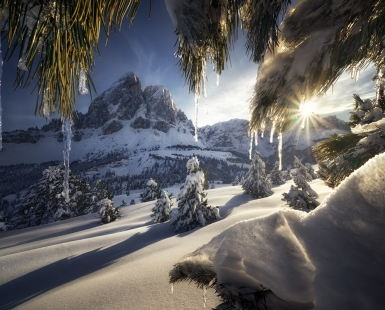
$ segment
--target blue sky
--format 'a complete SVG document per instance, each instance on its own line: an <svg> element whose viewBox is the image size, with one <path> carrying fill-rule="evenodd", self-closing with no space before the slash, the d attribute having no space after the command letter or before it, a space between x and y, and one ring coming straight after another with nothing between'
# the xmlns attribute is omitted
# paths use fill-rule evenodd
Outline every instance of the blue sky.
<svg viewBox="0 0 385 310"><path fill-rule="evenodd" d="M148 21L148 1L143 1L133 25L128 28L128 21L123 23L121 31L110 35L109 43L104 47L104 37L100 38L99 45L101 56L95 55L96 61L95 68L91 74L99 94L106 90L115 81L126 72L134 71L141 81L142 88L151 85L162 84L170 91L178 108L182 109L190 119L195 119L194 113L194 96L188 92L188 88L177 64L177 60L174 56L176 39L174 28L163 1L154 1L151 19ZM205 100L201 97L198 121L198 127L235 118L248 119L249 105L248 101L252 94L259 67L254 63L250 62L244 48L244 38L241 32L239 38L231 55L231 63L220 78L220 86L216 86L217 74L208 67L207 104L207 115ZM36 93L31 94L32 88L13 90L13 86L17 62L16 56L3 66L2 88L3 130L25 129L29 127L41 126L48 122L44 118L34 115L36 97ZM347 121L352 103L352 93L358 93L363 98L374 98L374 83L369 80L375 72L372 67L362 73L358 82L353 81L348 74L344 74L324 98L314 101L315 113L322 115L337 115ZM90 95L78 96L77 109L82 112L86 113L91 100ZM3 40L3 56L5 51Z"/></svg>

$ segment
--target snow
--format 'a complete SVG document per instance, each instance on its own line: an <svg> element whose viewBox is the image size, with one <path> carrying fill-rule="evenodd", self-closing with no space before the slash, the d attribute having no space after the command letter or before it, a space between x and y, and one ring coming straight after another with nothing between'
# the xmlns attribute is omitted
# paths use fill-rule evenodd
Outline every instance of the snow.
<svg viewBox="0 0 385 310"><path fill-rule="evenodd" d="M292 210L283 210L261 217L240 222L232 226L214 238L210 242L179 261L180 270L188 260L189 272L193 274L197 267L215 272L218 283L230 283L230 289L242 293L241 287L260 289L261 284L273 292L272 301L277 301L276 297L305 306L314 305L314 309L383 309L383 293L385 286L385 245L383 237L385 231L384 220L385 199L382 189L385 179L383 172L385 165L385 153L375 157L341 183L339 187L328 196L319 207L309 213Z"/></svg>
<svg viewBox="0 0 385 310"><path fill-rule="evenodd" d="M284 203L281 199L283 192L288 190L291 183L289 182L281 186L273 188L276 194L265 199L252 200L244 194L240 186L230 186L216 185L217 189L207 190L209 204L220 207L222 219L204 227L176 235L168 223L154 224L151 217L151 211L156 201L139 203L121 208L122 218L106 225L100 225L98 214L94 213L68 220L27 229L12 231L0 232L0 260L1 272L0 283L0 309L18 307L22 309L47 309L55 305L55 309L108 309L202 309L203 303L202 290L197 289L194 285L182 284L175 285L173 295L168 281L168 273L177 259L193 251L236 222L271 213L281 209ZM123 195L114 197L114 205L119 206L123 198L127 202L134 198L137 203L141 191L131 191L130 196ZM311 183L323 199L330 191L319 179ZM217 306L219 301L212 289L207 289L207 309ZM171 193L177 193L180 186L165 189Z"/></svg>
<svg viewBox="0 0 385 310"><path fill-rule="evenodd" d="M216 184L216 189L207 190L208 203L213 206L219 206L222 219L204 227L176 235L168 222L154 225L151 216L156 201L138 203L141 190L131 190L129 196L123 195L114 197L114 206L119 206L122 200L129 201L135 198L136 204L121 208L122 218L106 225L100 225L98 213L94 213L68 220L31 228L13 231L0 232L0 264L1 268L0 289L1 300L0 308L40 309L51 308L54 304L56 309L86 309L90 308L107 309L202 309L203 303L202 290L198 290L194 285L180 284L174 286L174 294L170 293L168 274L176 260L206 243L227 228L237 222L272 213L283 208L282 193L288 191L292 182L273 188L274 195L264 199L252 200L244 194L240 186L229 186ZM312 186L320 196L320 202L331 190L319 180L313 180ZM206 296L208 309L217 305L219 301L212 289L208 289ZM178 194L180 185L164 189L171 193ZM177 205L172 198L175 211Z"/></svg>

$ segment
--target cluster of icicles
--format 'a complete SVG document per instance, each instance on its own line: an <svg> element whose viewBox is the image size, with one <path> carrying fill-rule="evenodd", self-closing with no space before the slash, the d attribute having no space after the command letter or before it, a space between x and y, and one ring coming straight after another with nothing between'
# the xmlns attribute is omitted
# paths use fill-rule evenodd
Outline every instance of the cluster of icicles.
<svg viewBox="0 0 385 310"><path fill-rule="evenodd" d="M208 114L207 97L207 68L205 60L202 65L202 75L201 79L202 93L205 100L206 106L206 115ZM194 95L195 107L195 136L194 136L196 143L198 140L198 121L199 103L200 95L198 90ZM253 132L255 133L250 133L250 140L249 159L252 160L253 140L256 147L258 144L258 131ZM281 131L278 135L278 146L279 168L281 171L282 167L282 134ZM274 142L273 141L273 136L275 131L276 123L277 122L273 121L271 130L270 135L270 143ZM218 87L220 80L220 75L217 73L217 79L216 83ZM263 138L264 132L265 124L262 125L261 137Z"/></svg>
<svg viewBox="0 0 385 310"><path fill-rule="evenodd" d="M250 161L252 159L253 143L256 147L258 144L258 131L257 129L254 133L252 132L249 133L250 140L249 157ZM278 135L278 151L279 165L279 169L282 170L282 144L283 136L281 131ZM273 138L275 130L276 124L275 120L272 124L270 135L270 143L273 143ZM261 136L263 139L264 135L265 126L263 123L262 126Z"/></svg>

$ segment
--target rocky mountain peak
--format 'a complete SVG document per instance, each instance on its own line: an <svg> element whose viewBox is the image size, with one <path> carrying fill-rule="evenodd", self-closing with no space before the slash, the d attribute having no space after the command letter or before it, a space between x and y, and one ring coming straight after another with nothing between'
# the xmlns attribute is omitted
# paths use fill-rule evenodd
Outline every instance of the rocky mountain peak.
<svg viewBox="0 0 385 310"><path fill-rule="evenodd" d="M132 72L128 72L121 77L92 102L87 113L82 117L76 120L76 129L87 128L102 128L102 134L105 135L111 134L122 129L128 121L130 127L137 129L155 129L164 133L168 132L170 128L182 123L190 133L195 131L191 121L187 119L186 115L176 107L171 94L163 85L151 85L142 90L140 79Z"/></svg>
<svg viewBox="0 0 385 310"><path fill-rule="evenodd" d="M112 119L124 120L128 120L132 119L139 108L144 102L140 80L133 72L130 72L125 74L118 80L112 84L110 88L105 91L92 102L86 115L85 127L92 128L98 128L102 126Z"/></svg>

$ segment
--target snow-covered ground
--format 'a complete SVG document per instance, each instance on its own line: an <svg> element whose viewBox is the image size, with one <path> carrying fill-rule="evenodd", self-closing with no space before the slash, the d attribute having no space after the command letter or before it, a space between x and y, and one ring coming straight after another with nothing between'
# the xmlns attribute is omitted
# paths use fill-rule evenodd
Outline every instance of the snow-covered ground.
<svg viewBox="0 0 385 310"><path fill-rule="evenodd" d="M110 224L102 225L98 223L98 215L95 213L65 221L21 230L0 232L0 309L18 308L23 309L189 309L202 309L204 305L203 292L194 285L182 284L175 285L173 295L169 281L169 271L180 258L207 243L215 236L237 222L269 214L283 209L282 193L289 190L292 180L274 189L274 195L264 199L254 200L244 194L240 186L226 186L215 184L216 189L208 190L208 201L210 205L220 206L220 212L222 219L205 227L184 233L175 234L169 223L154 224L150 215L155 202L138 203L140 191L132 191L129 197L125 195L114 197L115 204L119 206L123 198L128 204L132 198L137 203L122 208L122 218ZM331 190L320 180L315 180L310 184L320 196L320 202ZM207 290L207 308L214 307L220 303L213 291ZM179 192L179 186L167 189L175 195Z"/></svg>

